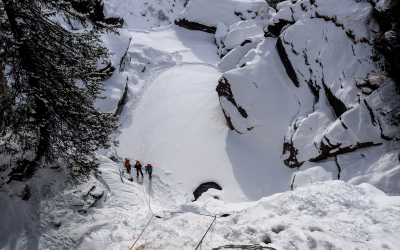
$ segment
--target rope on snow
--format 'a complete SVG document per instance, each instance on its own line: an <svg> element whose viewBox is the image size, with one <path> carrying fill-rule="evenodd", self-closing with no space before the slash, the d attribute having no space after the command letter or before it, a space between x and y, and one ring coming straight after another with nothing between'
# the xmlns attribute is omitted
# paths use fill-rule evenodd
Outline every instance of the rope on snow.
<svg viewBox="0 0 400 250"><path fill-rule="evenodd" d="M197 250L199 246L200 246L204 239L207 234L217 218L227 217L231 215L229 214L222 214L210 215L197 213L193 213L198 215L205 216L214 217L213 221L212 222L208 228L206 232L200 241L195 249L196 250ZM152 210L149 202L146 195L142 184L142 190L144 195L150 211L152 215L150 219L147 224L131 247L130 250L132 250L134 246L137 242L146 229L149 224L155 215L158 218L163 218L159 216L154 214ZM176 213L187 213L185 212L177 212L167 211L163 211L165 215L165 212Z"/></svg>
<svg viewBox="0 0 400 250"><path fill-rule="evenodd" d="M145 227L142 231L140 235L138 237L134 243L131 247L130 250L132 250L132 249L139 239L149 224L154 216L154 215L153 211L152 211L149 203L147 199L147 197L144 191L143 185L142 184L142 189L145 197L146 199L146 201L150 210L152 214L152 216Z"/></svg>

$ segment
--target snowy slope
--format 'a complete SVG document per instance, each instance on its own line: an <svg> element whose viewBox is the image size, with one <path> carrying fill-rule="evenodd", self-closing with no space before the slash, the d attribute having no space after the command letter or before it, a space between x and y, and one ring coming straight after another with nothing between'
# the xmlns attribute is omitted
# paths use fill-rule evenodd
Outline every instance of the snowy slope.
<svg viewBox="0 0 400 250"><path fill-rule="evenodd" d="M307 187L263 198L256 202L231 203L214 199L224 191L208 190L197 202L191 202L180 195L179 191L164 183L161 176L155 176L150 184L146 178L143 185L128 181L126 173L121 179L120 171L123 167L104 157L100 157L102 177L84 184L74 185L68 182L61 170L57 172L42 169L28 183L34 196L28 201L23 201L9 191L0 193L0 200L4 202L0 207L0 249L129 249L147 224L151 216L146 199L148 199L153 212L161 218L154 217L133 249L194 249L214 219L197 213L212 215L219 214L231 214L225 218L218 218L203 241L202 249L215 249L228 245L266 246L276 249L399 249L400 224L398 218L400 214L400 197L390 197L368 184L352 185L339 181L315 183Z"/></svg>

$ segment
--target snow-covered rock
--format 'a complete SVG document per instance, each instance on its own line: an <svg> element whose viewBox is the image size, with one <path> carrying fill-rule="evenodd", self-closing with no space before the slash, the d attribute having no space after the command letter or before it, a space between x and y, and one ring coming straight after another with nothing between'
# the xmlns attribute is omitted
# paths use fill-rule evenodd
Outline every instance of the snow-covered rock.
<svg viewBox="0 0 400 250"><path fill-rule="evenodd" d="M395 83L387 75L383 57L378 55L374 48L374 44L380 36L380 29L373 15L373 7L370 3L362 1L283 1L276 6L277 13L273 14L265 30L267 38L254 49L248 51L238 46L220 62L220 68L224 73L217 88L220 98L221 106L227 119L229 127L240 133L256 134L248 131L256 129L270 132L273 124L277 131L278 125L287 127L284 137L282 158L287 166L299 167L305 162L322 160L333 156L340 155L366 147L384 144L397 139L399 132L398 112L399 106L399 90ZM279 142L276 135L264 131L269 141ZM218 34L220 38L219 46L225 46L227 36ZM388 174L388 182L393 182L396 174ZM278 59L272 71L269 61ZM291 121L289 125L281 120L284 116ZM293 89L288 88L287 79L293 84ZM286 112L281 106L290 107ZM397 168L393 166L392 171L397 172ZM395 186L395 194L400 192ZM280 64L281 70L276 69ZM280 86L275 90L274 85ZM244 55L242 59L237 58Z"/></svg>
<svg viewBox="0 0 400 250"><path fill-rule="evenodd" d="M278 11L273 17L270 21L268 26L266 30L267 36L278 37L282 30L283 30L289 26L294 23L293 15L291 7L292 5L291 1L287 0L289 1L284 1L278 4L276 7Z"/></svg>
<svg viewBox="0 0 400 250"><path fill-rule="evenodd" d="M264 38L264 33L263 28L267 22L258 21L250 20L240 21L231 25L229 29L222 23L218 23L217 30L215 36L215 40L218 47L218 54L222 57L229 53L233 49L239 46L243 46L249 43L260 43ZM242 57L250 50L248 49L242 49L238 48ZM238 52L233 53L238 55ZM243 52L247 50L246 53ZM233 56L236 58L238 56ZM232 59L235 61L237 59Z"/></svg>
<svg viewBox="0 0 400 250"><path fill-rule="evenodd" d="M234 69L238 66L242 66L243 65L238 65L239 61L251 50L255 48L260 43L256 42L252 42L246 44L242 46L238 46L231 50L227 55L223 57L221 61L218 65L218 68L224 73L230 70Z"/></svg>
<svg viewBox="0 0 400 250"><path fill-rule="evenodd" d="M246 61L241 60L239 64L246 66L226 72L225 72L219 81L217 91L220 97L220 102L228 121L233 129L240 133L245 133L258 126L262 126L266 130L270 131L271 137L269 139L276 138L276 127L289 126L288 121L292 119L299 111L299 100L309 105L313 104L313 96L306 85L303 89L303 93L296 93L298 90L290 81L280 60L277 52L275 48L276 38L266 38L255 50L251 50L245 57ZM282 136L276 143L281 144Z"/></svg>
<svg viewBox="0 0 400 250"><path fill-rule="evenodd" d="M127 77L121 72L123 68L130 60L129 56L127 52L131 40L131 36L126 29L118 29L119 34L109 33L102 35L103 46L107 47L111 53L110 57L99 64L100 71L109 71L110 78L104 80L106 90L101 95L108 97L105 99L97 99L96 105L104 112L116 111L123 103L120 102L122 98L128 94L127 83Z"/></svg>
<svg viewBox="0 0 400 250"><path fill-rule="evenodd" d="M175 20L175 24L189 29L200 30L211 33L215 33L218 25L221 21L227 28L233 24L243 20L262 20L268 18L269 12L269 7L267 2L263 0L252 0L248 1L242 0L221 0L217 1L211 0L191 0L183 12L179 14Z"/></svg>
<svg viewBox="0 0 400 250"><path fill-rule="evenodd" d="M249 27L242 27L244 28L239 27L231 28L230 26L230 31L226 37L224 41L225 48L229 51L230 50L237 46L241 45L248 37L260 36L260 34L263 38L264 33L262 27L258 26L254 24Z"/></svg>
<svg viewBox="0 0 400 250"><path fill-rule="evenodd" d="M169 1L149 0L137 0L133 1L121 0L107 0L108 3L115 7L117 11L121 14L124 21L124 27L131 29L142 29L144 30L168 25L172 23L177 15L184 10L184 5L187 0L173 0ZM109 9L105 5L105 12L110 13L108 12L114 11Z"/></svg>
<svg viewBox="0 0 400 250"><path fill-rule="evenodd" d="M333 180L337 179L335 178L337 177L332 175L334 171L330 172L326 170L327 169L320 166L316 166L305 170L300 171L294 174L293 173L292 190L293 190L299 187L304 187L316 182L323 182Z"/></svg>
<svg viewBox="0 0 400 250"><path fill-rule="evenodd" d="M391 80L379 88L372 94L365 99L356 107L346 112L327 129L321 143L320 150L321 154L317 157L320 159L324 157L331 156L355 150L359 148L381 144L387 141L399 138L400 130L398 119L400 115L400 94L398 88L394 82Z"/></svg>
<svg viewBox="0 0 400 250"><path fill-rule="evenodd" d="M118 24L122 26L124 24L124 20L122 15L118 11L116 6L107 1L104 1L102 7L103 5L103 8L104 22L110 24Z"/></svg>

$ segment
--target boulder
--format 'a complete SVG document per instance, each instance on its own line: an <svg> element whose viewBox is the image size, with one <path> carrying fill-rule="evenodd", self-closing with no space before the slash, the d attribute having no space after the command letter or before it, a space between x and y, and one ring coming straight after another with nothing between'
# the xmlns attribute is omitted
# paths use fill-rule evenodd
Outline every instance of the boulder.
<svg viewBox="0 0 400 250"><path fill-rule="evenodd" d="M274 15L269 24L266 30L266 36L276 37L280 35L282 30L283 30L288 27L292 24L294 23L293 14L291 9L292 5L291 1L284 1L280 3L278 3L276 9L277 7L278 12Z"/></svg>
<svg viewBox="0 0 400 250"><path fill-rule="evenodd" d="M217 31L215 35L215 40L218 47L218 54L222 57L229 53L233 49L239 46L243 46L249 43L259 43L264 39L264 35L263 28L266 22L257 22L253 20L247 20L238 22L230 26L229 29L222 23L218 23ZM244 53L242 57L245 55Z"/></svg>

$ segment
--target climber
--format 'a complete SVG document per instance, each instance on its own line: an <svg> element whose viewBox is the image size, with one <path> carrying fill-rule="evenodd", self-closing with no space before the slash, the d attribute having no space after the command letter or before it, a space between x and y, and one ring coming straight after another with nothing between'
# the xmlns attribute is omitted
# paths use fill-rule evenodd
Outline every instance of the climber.
<svg viewBox="0 0 400 250"><path fill-rule="evenodd" d="M143 176L142 167L142 166L139 161L136 161L136 163L134 167L137 171L137 177L139 177L139 171L141 174L143 179L144 174Z"/></svg>
<svg viewBox="0 0 400 250"><path fill-rule="evenodd" d="M152 173L153 169L151 165L152 164L147 164L145 167L147 173L148 173L150 181L152 177Z"/></svg>
<svg viewBox="0 0 400 250"><path fill-rule="evenodd" d="M125 158L125 162L124 167L127 169L127 173L130 173L131 172L131 168L130 161L128 158Z"/></svg>

